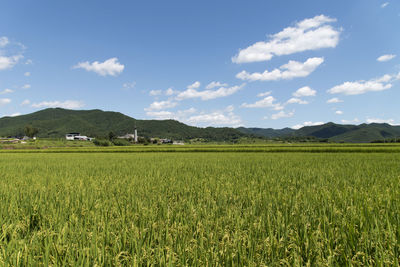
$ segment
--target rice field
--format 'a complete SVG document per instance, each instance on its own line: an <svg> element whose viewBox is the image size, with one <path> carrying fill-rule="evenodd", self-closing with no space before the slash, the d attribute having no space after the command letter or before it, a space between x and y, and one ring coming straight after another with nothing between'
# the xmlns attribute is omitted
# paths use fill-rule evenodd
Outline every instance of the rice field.
<svg viewBox="0 0 400 267"><path fill-rule="evenodd" d="M111 149L101 154L99 149L70 153L61 149L55 153L0 153L0 266L282 266L358 266L363 265L398 266L400 259L400 154L396 148L383 146L370 147L358 146L364 153L332 150L333 153L306 153L311 151L281 151L277 153L265 151L224 151L225 153L185 151L186 153L170 151L153 153L119 153ZM389 153L372 149L395 149Z"/></svg>

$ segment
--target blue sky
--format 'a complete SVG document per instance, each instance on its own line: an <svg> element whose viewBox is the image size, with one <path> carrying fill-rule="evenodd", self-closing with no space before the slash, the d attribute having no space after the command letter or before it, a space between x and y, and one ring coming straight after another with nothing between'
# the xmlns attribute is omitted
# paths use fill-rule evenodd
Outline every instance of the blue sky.
<svg viewBox="0 0 400 267"><path fill-rule="evenodd" d="M400 3L396 1L369 0L333 1L122 1L87 0L53 1L6 0L1 2L0 15L0 116L12 116L29 113L49 107L61 107L75 109L100 109L120 112L139 119L174 119L196 126L240 126L269 128L298 127L328 122L359 124L374 122L384 122L400 125L399 101L400 97Z"/></svg>

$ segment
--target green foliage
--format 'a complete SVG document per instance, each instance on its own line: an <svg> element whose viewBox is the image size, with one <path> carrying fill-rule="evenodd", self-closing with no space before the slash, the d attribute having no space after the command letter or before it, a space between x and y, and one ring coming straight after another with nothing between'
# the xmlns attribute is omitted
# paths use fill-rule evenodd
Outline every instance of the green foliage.
<svg viewBox="0 0 400 267"><path fill-rule="evenodd" d="M38 129L31 126L32 125L27 125L26 127L25 125L24 131L25 135L31 138L32 138L37 135L37 134L39 131Z"/></svg>
<svg viewBox="0 0 400 267"><path fill-rule="evenodd" d="M129 140L123 139L115 139L111 142L116 146L129 146L133 144L128 141Z"/></svg>
<svg viewBox="0 0 400 267"><path fill-rule="evenodd" d="M204 153L118 153L70 154L10 153L0 158L0 194L1 198L0 213L0 266L290 266L399 266L400 204L399 200L400 190L398 166L400 154L370 153L348 154L280 153Z"/></svg>
<svg viewBox="0 0 400 267"><path fill-rule="evenodd" d="M113 143L108 140L102 139L94 139L93 142L96 146L101 146L103 147L112 146Z"/></svg>

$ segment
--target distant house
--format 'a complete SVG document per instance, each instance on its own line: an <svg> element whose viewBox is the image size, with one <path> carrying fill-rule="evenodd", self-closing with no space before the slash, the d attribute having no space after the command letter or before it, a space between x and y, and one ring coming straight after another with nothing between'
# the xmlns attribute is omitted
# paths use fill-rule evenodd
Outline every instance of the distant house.
<svg viewBox="0 0 400 267"><path fill-rule="evenodd" d="M75 136L80 136L80 133L69 133L67 134L66 135L66 140L73 140L71 141L75 140Z"/></svg>
<svg viewBox="0 0 400 267"><path fill-rule="evenodd" d="M66 140L75 141L73 140L86 141L92 141L93 139L93 138L81 135L79 134L81 133L70 133L66 134Z"/></svg>

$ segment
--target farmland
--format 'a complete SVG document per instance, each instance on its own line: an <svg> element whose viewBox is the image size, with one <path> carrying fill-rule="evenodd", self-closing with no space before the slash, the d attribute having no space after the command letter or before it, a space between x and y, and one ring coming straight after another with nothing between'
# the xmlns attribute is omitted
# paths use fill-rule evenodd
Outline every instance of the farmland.
<svg viewBox="0 0 400 267"><path fill-rule="evenodd" d="M271 266L278 265L296 266L309 265L398 265L400 260L400 147L395 145L373 144L367 145L308 145L155 147L101 148L94 147L0 151L0 265L22 266L49 265L64 266L124 265L129 266L152 265L190 266L221 265Z"/></svg>

